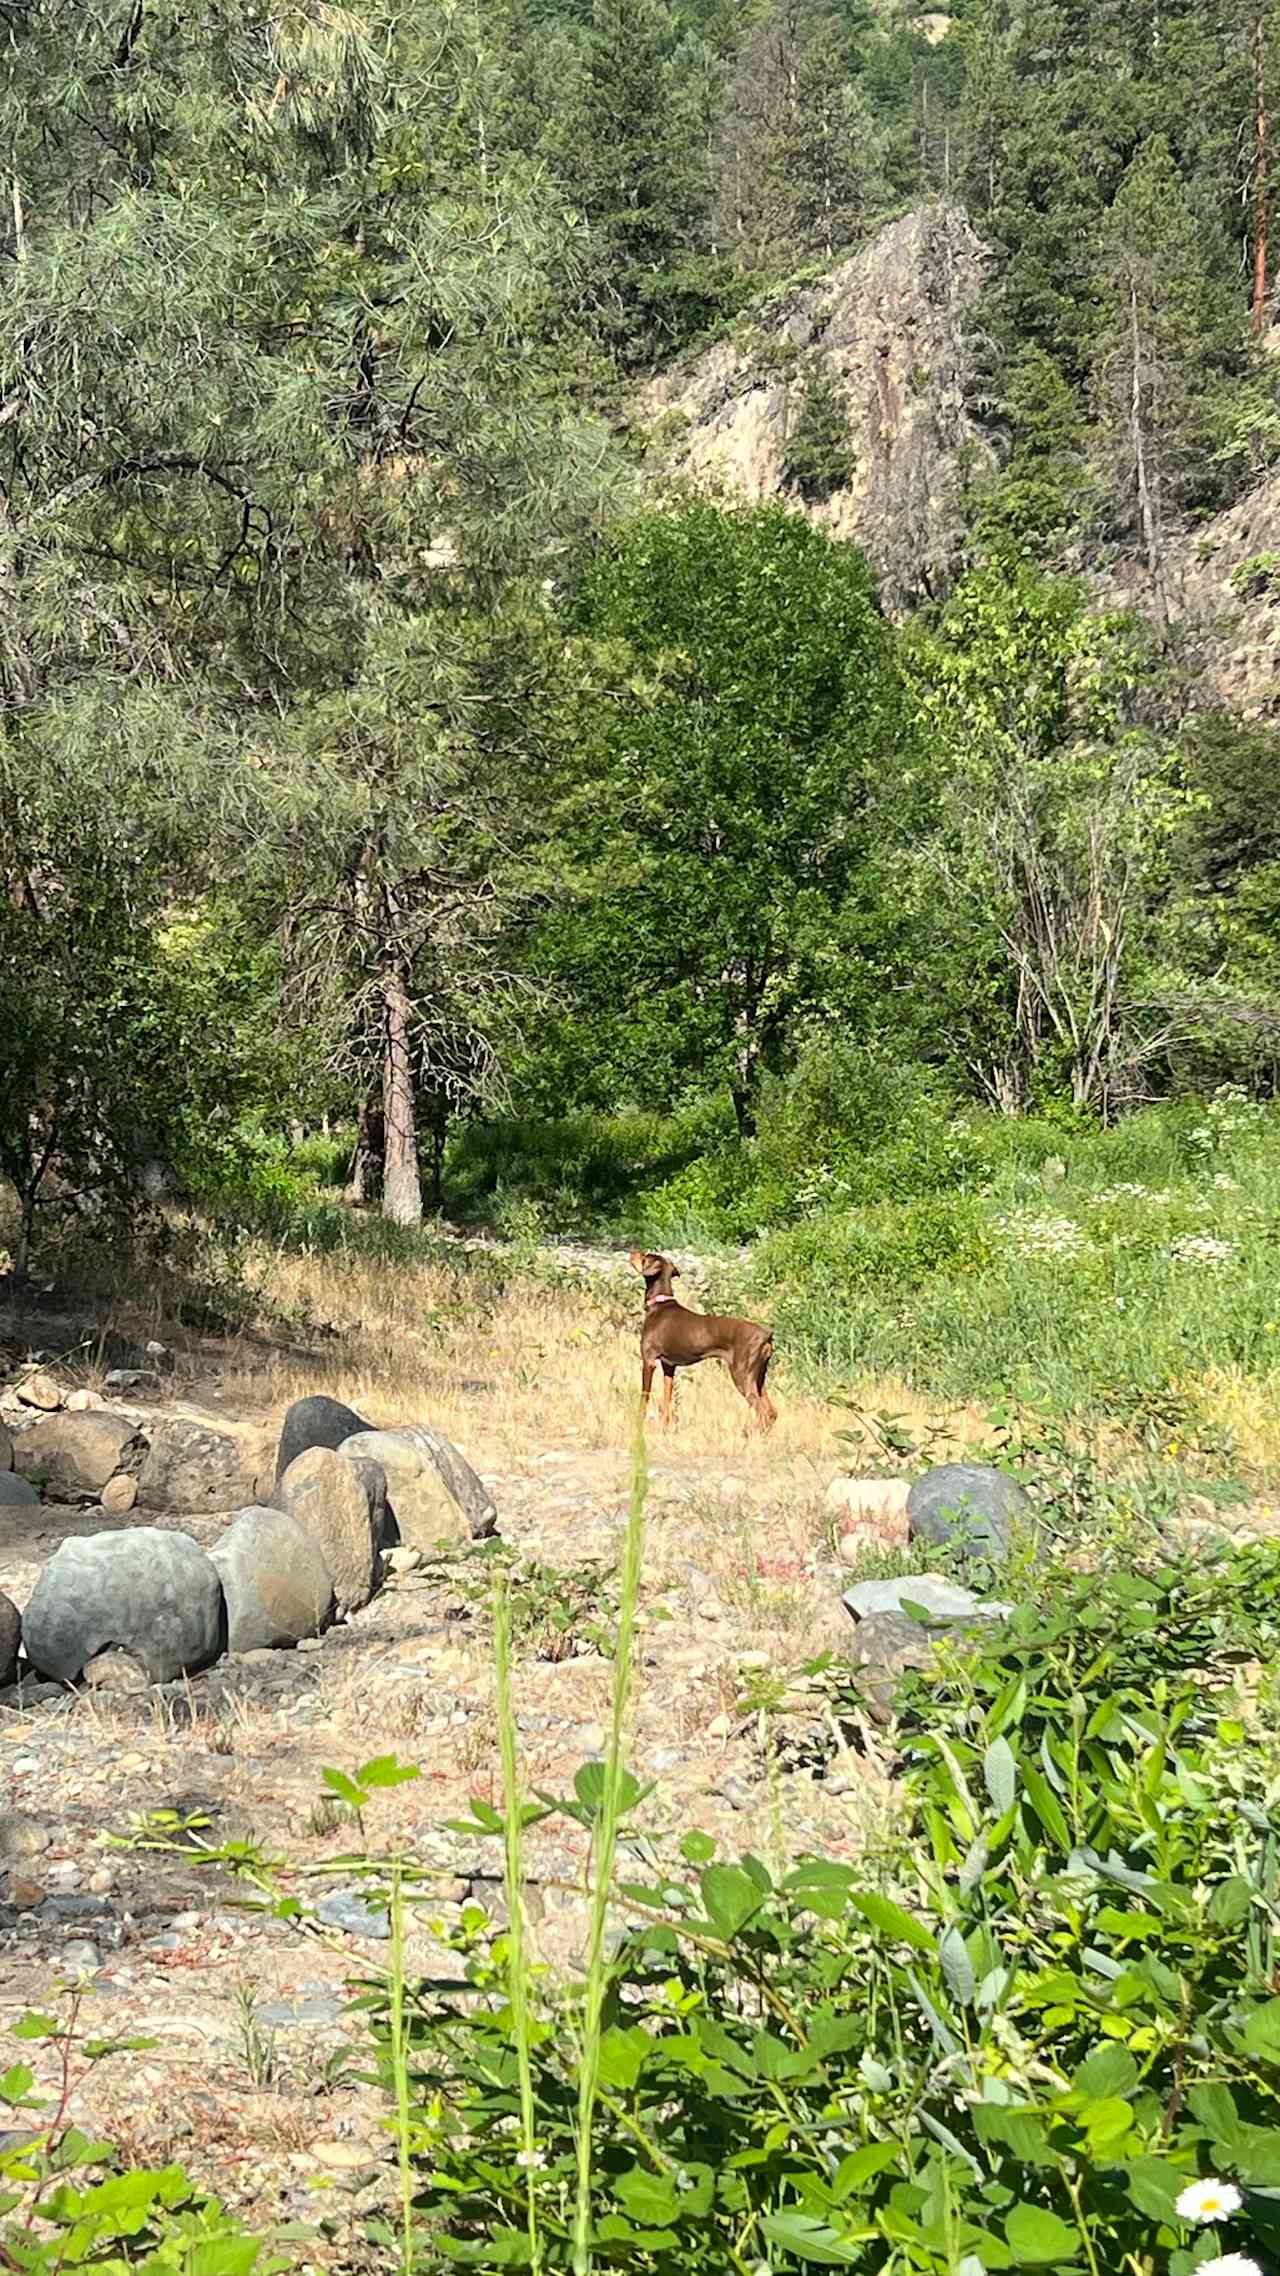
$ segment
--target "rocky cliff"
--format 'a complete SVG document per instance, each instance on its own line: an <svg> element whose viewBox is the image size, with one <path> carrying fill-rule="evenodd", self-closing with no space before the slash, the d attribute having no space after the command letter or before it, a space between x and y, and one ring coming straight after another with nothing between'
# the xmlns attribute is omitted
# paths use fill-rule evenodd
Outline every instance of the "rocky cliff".
<svg viewBox="0 0 1280 2276"><path fill-rule="evenodd" d="M1197 704L1230 707L1252 716L1280 717L1280 472L1261 481L1231 507L1204 524L1179 534L1170 545L1165 574L1172 632L1184 654ZM1151 610L1151 593L1145 565L1133 560L1117 562L1094 581L1099 599L1107 605L1126 605L1146 615Z"/></svg>
<svg viewBox="0 0 1280 2276"><path fill-rule="evenodd" d="M976 398L977 301L989 269L985 250L960 208L932 202L907 212L819 281L795 288L739 322L734 331L646 388L639 408L663 471L748 502L780 496L839 537L856 540L875 567L887 607L898 613L947 589L962 539L966 488L992 462L994 443L982 425ZM844 403L849 442L834 487L804 496L789 473L789 450L816 377Z"/></svg>

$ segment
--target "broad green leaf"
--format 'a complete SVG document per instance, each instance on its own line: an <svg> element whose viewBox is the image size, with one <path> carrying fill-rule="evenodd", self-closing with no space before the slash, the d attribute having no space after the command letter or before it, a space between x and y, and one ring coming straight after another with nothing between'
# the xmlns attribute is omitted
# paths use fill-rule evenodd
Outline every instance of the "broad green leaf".
<svg viewBox="0 0 1280 2276"><path fill-rule="evenodd" d="M1006 2240L1019 2266L1055 2266L1060 2268L1072 2261L1079 2251L1080 2239L1077 2230L1050 2210L1019 2203L1008 2215L1005 2225Z"/></svg>
<svg viewBox="0 0 1280 2276"><path fill-rule="evenodd" d="M1246 2020L1242 2035L1242 2043L1246 2052L1269 2061L1280 2061L1280 1996L1252 2010Z"/></svg>
<svg viewBox="0 0 1280 2276"><path fill-rule="evenodd" d="M862 2228L846 2237L819 2219L795 2209L787 2209L766 2216L762 2223L763 2233L774 2243L802 2259L825 2265L853 2264L861 2257L857 2242L875 2232Z"/></svg>
<svg viewBox="0 0 1280 2276"><path fill-rule="evenodd" d="M976 1975L962 1933L953 1925L945 1930L939 1942L939 1958L945 1980L952 1997L959 2006L966 2007L972 2005L977 1987Z"/></svg>
<svg viewBox="0 0 1280 2276"><path fill-rule="evenodd" d="M720 1935L727 1939L731 1938L763 1907L764 1895L752 1878L738 1866L712 1864L699 1876L699 1886L707 1915Z"/></svg>
<svg viewBox="0 0 1280 2276"><path fill-rule="evenodd" d="M1129 2161L1125 2168L1126 2186L1131 2200L1138 2210L1159 2221L1167 2221L1174 2218L1176 2198L1192 2176L1157 2157L1145 2156Z"/></svg>
<svg viewBox="0 0 1280 2276"><path fill-rule="evenodd" d="M1241 1876L1234 1876L1215 1887L1208 1905L1208 1917L1214 1925L1230 1929L1239 1927L1248 1918L1253 1902L1253 1891L1249 1883Z"/></svg>
<svg viewBox="0 0 1280 2276"><path fill-rule="evenodd" d="M1074 2091L1092 2098L1128 2095L1137 2084L1139 2074L1136 2062L1127 2049L1114 2043L1110 2043L1094 2051L1073 2073L1072 2084Z"/></svg>
<svg viewBox="0 0 1280 2276"><path fill-rule="evenodd" d="M422 1773L417 1767L401 1764L394 1755L389 1754L374 1758L360 1767L355 1775L362 1785L371 1789L387 1789L418 1780Z"/></svg>
<svg viewBox="0 0 1280 2276"><path fill-rule="evenodd" d="M602 2033L599 2053L600 2075L605 2084L611 2088L629 2090L635 2086L642 2072L646 2058L655 2043L650 2035L637 2027L626 2029L614 2026Z"/></svg>
<svg viewBox="0 0 1280 2276"><path fill-rule="evenodd" d="M988 1748L983 1761L983 1776L989 1798L998 1813L1003 1814L1013 1806L1017 1787L1017 1765L1011 1748L1003 1737L999 1737Z"/></svg>
<svg viewBox="0 0 1280 2276"><path fill-rule="evenodd" d="M869 1924L897 1942L905 1944L933 1959L935 1951L934 1940L927 1928L893 1900L877 1891L853 1891L850 1902Z"/></svg>

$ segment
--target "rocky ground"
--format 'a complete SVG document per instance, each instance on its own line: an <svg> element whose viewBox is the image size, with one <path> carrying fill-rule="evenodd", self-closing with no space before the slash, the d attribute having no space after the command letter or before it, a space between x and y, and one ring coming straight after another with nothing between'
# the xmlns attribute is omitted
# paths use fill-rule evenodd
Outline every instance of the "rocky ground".
<svg viewBox="0 0 1280 2276"><path fill-rule="evenodd" d="M485 1309L458 1307L455 1288L377 1271L347 1277L341 1300L360 1321L318 1377L279 1346L169 1349L53 1318L0 1329L0 1418L22 1441L48 1409L119 1416L122 1469L97 1494L60 1492L43 1477L40 1500L0 1508L0 1590L23 1609L61 1541L136 1523L185 1531L210 1548L236 1508L270 1495L282 1415L299 1392L334 1391L378 1423L436 1422L473 1462L497 1508L501 1541L401 1550L374 1600L299 1648L226 1656L205 1674L138 1690L31 1684L0 1693L0 2024L78 1996L81 2034L145 2036L146 2048L72 2071L69 2114L147 2162L173 2158L257 2220L304 2219L316 2238L303 2257L358 2267L362 2216L389 2188L378 2097L361 2077L365 2048L351 1987L386 1958L385 1921L361 1909L349 1858L363 1836L327 1793L323 1775L389 1752L421 1773L370 1806L362 1846L407 1853L429 1877L410 1938L410 1968L449 1977L462 1965L450 1943L467 1905L504 1917L495 1847L447 1829L475 1797L499 1800L490 1610L495 1558L512 1570L522 1776L527 1789L555 1795L606 1741L618 1554L628 1503L635 1388L634 1302L611 1252L579 1250L559 1262L600 1282L600 1298L520 1285ZM895 1804L874 1719L836 1733L804 1665L854 1634L840 1598L854 1541L895 1547L905 1539L904 1483L883 1481L875 1515L849 1499L832 1410L789 1381L782 1368L779 1427L768 1440L743 1439L741 1402L708 1370L682 1385L672 1434L651 1426L640 1654L629 1758L651 1788L631 1835L638 1855L675 1869L687 1827L776 1863L808 1850L853 1858L887 1825ZM584 1836L571 1820L554 1816L527 1837L534 1937L552 1968L573 1970L585 1941ZM246 1882L195 1850L247 1844L320 1919L302 1928L256 1907ZM23 2049L48 2094L62 2093L56 2048ZM207 1452L213 1433L232 1450L221 1471Z"/></svg>
<svg viewBox="0 0 1280 2276"><path fill-rule="evenodd" d="M86 2031L146 2036L147 2049L101 2063L73 2087L71 2114L151 2162L172 2157L258 2216L320 2220L349 2259L351 2218L386 2188L386 2148L375 2097L359 2080L362 2028L346 2014L350 1984L386 1950L355 1903L352 1878L333 1862L360 1845L355 1827L326 1801L322 1771L392 1751L422 1775L378 1800L365 1825L370 1849L401 1847L435 1876L412 1935L411 1966L453 1972L448 1932L469 1900L502 1917L496 1850L442 1829L476 1795L499 1799L489 1612L493 1548L462 1543L444 1556L404 1554L370 1605L299 1649L226 1657L206 1674L139 1691L75 1690L33 1682L0 1696L0 2020L56 2005L59 1986L81 1982ZM751 1446L731 1457L661 1445L655 1431L632 1763L653 1786L635 1833L642 1850L676 1859L678 1834L694 1823L737 1852L854 1854L891 1804L870 1733L866 1751L839 1749L801 1679L780 1716L740 1702L849 1634L823 1493L837 1464ZM540 1448L504 1468L481 1462L516 1578L518 1705L526 1785L566 1793L580 1763L603 1747L610 1695L613 1580L629 1492L629 1457L622 1449ZM46 1560L67 1537L139 1522L181 1529L208 1547L226 1525L226 1510L115 1513L81 1499L0 1510L0 1588L22 1609ZM239 1432L246 1480L268 1466L280 1411L228 1417L213 1380L161 1389L132 1372L91 1397L154 1432L163 1421ZM569 1820L552 1819L529 1838L535 1937L548 1962L572 1969L585 1939L583 1835ZM181 1851L190 1841L251 1843L280 1861L282 1884L328 1915L317 1933L254 1910L244 1882ZM39 1414L12 1390L0 1406L20 1434ZM55 2051L46 2050L40 2084L57 2090ZM782 1772L767 1739L785 1731ZM48 1370L64 1394L74 1369Z"/></svg>

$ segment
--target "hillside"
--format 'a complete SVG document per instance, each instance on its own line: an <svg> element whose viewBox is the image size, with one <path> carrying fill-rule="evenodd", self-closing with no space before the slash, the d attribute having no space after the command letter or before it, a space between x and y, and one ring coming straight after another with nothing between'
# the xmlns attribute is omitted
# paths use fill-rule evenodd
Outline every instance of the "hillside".
<svg viewBox="0 0 1280 2276"><path fill-rule="evenodd" d="M642 413L653 423L661 471L750 503L782 497L834 536L858 542L873 564L888 607L899 611L946 591L964 541L964 488L995 462L994 440L980 421L975 396L976 307L990 268L983 245L959 206L931 202L912 207L821 280L767 300L714 344L654 380L642 393ZM787 452L818 373L830 384L845 415L852 464L844 478L805 499L789 472Z"/></svg>

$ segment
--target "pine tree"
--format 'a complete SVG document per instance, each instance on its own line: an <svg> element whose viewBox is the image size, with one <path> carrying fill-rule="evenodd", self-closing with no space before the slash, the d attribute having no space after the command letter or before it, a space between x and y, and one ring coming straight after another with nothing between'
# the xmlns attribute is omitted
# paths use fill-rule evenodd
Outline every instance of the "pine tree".
<svg viewBox="0 0 1280 2276"><path fill-rule="evenodd" d="M123 45L93 21L45 18L47 37L11 50L2 102L22 238L0 314L3 677L10 755L52 747L86 752L85 797L127 782L143 714L149 749L185 754L174 806L203 800L209 846L287 943L293 1008L324 1060L381 1083L387 1135L384 1207L406 1222L421 1212L415 1094L484 1079L487 1001L504 986L489 939L545 668L539 588L552 549L581 530L597 493L602 440L577 423L547 339L577 276L563 218L527 173L495 159L486 130L488 73L456 17L451 40L388 4L289 10L246 30L238 8L197 0L182 10L138 11L138 35ZM33 73L68 97L66 140L30 132L40 104Z"/></svg>
<svg viewBox="0 0 1280 2276"><path fill-rule="evenodd" d="M1168 620L1167 545L1171 518L1189 490L1201 434L1200 399L1215 344L1197 231L1187 192L1163 136L1156 136L1144 147L1128 171L1103 230L1099 284L1103 315L1092 371L1092 390L1098 423L1098 451L1106 499L1116 527L1136 534L1142 546L1158 620Z"/></svg>
<svg viewBox="0 0 1280 2276"><path fill-rule="evenodd" d="M775 274L814 256L827 257L858 242L882 192L879 141L854 76L848 37L828 10L807 0L775 0L747 32L729 85L718 158L718 226L745 269Z"/></svg>

